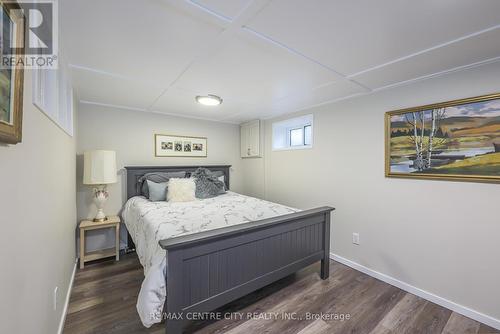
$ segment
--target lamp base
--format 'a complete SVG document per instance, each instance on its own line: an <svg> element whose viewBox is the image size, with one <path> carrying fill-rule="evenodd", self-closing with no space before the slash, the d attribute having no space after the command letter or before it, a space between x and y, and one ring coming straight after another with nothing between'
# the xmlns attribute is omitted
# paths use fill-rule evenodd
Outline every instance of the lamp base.
<svg viewBox="0 0 500 334"><path fill-rule="evenodd" d="M95 222L103 222L107 220L108 219L105 214L103 210L103 207L108 197L108 194L105 186L101 187L103 188L98 188L94 189L94 201L98 210L96 215L94 219L92 220Z"/></svg>

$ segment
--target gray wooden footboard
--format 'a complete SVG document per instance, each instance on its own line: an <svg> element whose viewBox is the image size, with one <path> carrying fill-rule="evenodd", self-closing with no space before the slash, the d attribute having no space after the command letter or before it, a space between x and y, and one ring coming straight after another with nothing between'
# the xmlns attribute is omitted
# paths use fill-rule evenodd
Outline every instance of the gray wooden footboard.
<svg viewBox="0 0 500 334"><path fill-rule="evenodd" d="M166 312L166 330L168 334L181 333L188 319L192 319L194 314L211 311L230 302L295 272L317 261L321 261L321 279L327 279L329 274L330 214L334 209L330 207L322 207L296 213L184 236L160 241L160 246L166 250L167 262L167 297L164 311Z"/></svg>

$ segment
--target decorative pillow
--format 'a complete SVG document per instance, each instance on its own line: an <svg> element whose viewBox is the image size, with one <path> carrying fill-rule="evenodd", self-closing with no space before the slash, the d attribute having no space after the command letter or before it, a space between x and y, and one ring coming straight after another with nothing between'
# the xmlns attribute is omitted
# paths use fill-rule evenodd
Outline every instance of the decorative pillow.
<svg viewBox="0 0 500 334"><path fill-rule="evenodd" d="M196 185L194 179L190 178L171 178L168 183L167 197L167 201L176 202L184 202L193 201L197 198L195 197Z"/></svg>
<svg viewBox="0 0 500 334"><path fill-rule="evenodd" d="M219 180L217 176L209 170L205 168L199 167L191 176L196 179L196 198L210 198L225 193L225 186L224 182Z"/></svg>
<svg viewBox="0 0 500 334"><path fill-rule="evenodd" d="M218 179L218 180L223 183L223 188L225 192L226 189L225 180L225 176L223 175L216 178Z"/></svg>
<svg viewBox="0 0 500 334"><path fill-rule="evenodd" d="M217 178L219 177L224 176L224 172L222 171L210 171L211 175L217 177Z"/></svg>
<svg viewBox="0 0 500 334"><path fill-rule="evenodd" d="M187 172L182 171L180 172L153 172L145 174L140 178L139 177L138 183L140 187L141 191L141 195L146 196L144 197L149 198L149 192L148 185L146 180L154 181L152 182L159 183L168 182L170 178L184 178Z"/></svg>
<svg viewBox="0 0 500 334"><path fill-rule="evenodd" d="M167 182L157 183L150 180L146 180L149 193L149 200L154 201L166 201L166 199L168 184Z"/></svg>

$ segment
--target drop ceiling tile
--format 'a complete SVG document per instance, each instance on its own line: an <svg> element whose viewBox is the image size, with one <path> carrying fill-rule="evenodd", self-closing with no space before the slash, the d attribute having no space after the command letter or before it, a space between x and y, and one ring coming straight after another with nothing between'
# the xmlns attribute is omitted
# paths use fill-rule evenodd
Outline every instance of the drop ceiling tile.
<svg viewBox="0 0 500 334"><path fill-rule="evenodd" d="M254 105L267 105L285 96L297 94L322 84L337 80L338 76L323 67L295 55L282 48L264 41L252 34L241 33L229 39L225 45L212 56L202 59L185 72L177 83L178 86L188 90L210 93L222 96L224 98L236 98L243 102Z"/></svg>
<svg viewBox="0 0 500 334"><path fill-rule="evenodd" d="M367 92L367 90L353 82L346 80L341 80L329 83L305 92L299 95L294 95L283 98L275 103L264 107L259 108L251 113L245 112L238 113L229 117L228 120L241 123L247 121L260 118L265 119L303 110L339 99Z"/></svg>
<svg viewBox="0 0 500 334"><path fill-rule="evenodd" d="M157 112L171 114L175 114L180 116L195 117L210 119L220 121L226 120L233 115L243 113L251 114L256 112L258 109L256 106L250 105L234 99L228 98L223 98L223 102L221 105L212 107L199 104L194 100L197 95L204 95L207 93L189 91L184 89L174 88L170 88L165 94L160 97L152 107L151 110Z"/></svg>
<svg viewBox="0 0 500 334"><path fill-rule="evenodd" d="M371 88L377 88L388 85L413 79L421 76L428 75L479 62L500 56L500 28L432 51L384 67L355 76L353 79Z"/></svg>
<svg viewBox="0 0 500 334"><path fill-rule="evenodd" d="M134 78L148 80L154 83L167 85L179 75L196 55L200 53L223 29L201 17L195 17L160 1L110 0L103 1L91 0L80 1L76 0L65 0L61 5L62 34L65 42L67 53L66 57L74 64L119 74Z"/></svg>
<svg viewBox="0 0 500 334"><path fill-rule="evenodd" d="M78 69L73 69L71 73L74 88L75 88L80 100L90 101L98 103L118 105L133 108L145 109L160 95L163 90L161 87L149 85L146 83L135 80L130 80Z"/></svg>
<svg viewBox="0 0 500 334"><path fill-rule="evenodd" d="M234 19L248 4L251 0L229 0L231 1L223 0L190 0L190 1L208 9L218 14L230 19Z"/></svg>
<svg viewBox="0 0 500 334"><path fill-rule="evenodd" d="M274 0L252 20L246 26L292 48L346 75L350 75L367 69L496 25L500 24L500 1L492 0L481 1L459 0L448 0L444 1L426 0L417 1L371 0L348 1L340 0Z"/></svg>
<svg viewBox="0 0 500 334"><path fill-rule="evenodd" d="M274 112L282 113L287 112L292 112L311 107L331 101L357 94L367 92L367 90L352 82L347 80L340 81L334 82L316 88L302 94L288 97L282 99L273 105Z"/></svg>

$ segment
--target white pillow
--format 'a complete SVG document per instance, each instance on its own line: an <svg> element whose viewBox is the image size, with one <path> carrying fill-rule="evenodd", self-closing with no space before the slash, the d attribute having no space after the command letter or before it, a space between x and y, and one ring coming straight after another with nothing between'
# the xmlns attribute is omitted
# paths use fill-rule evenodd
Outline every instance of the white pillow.
<svg viewBox="0 0 500 334"><path fill-rule="evenodd" d="M194 179L190 178L171 178L168 183L167 201L176 202L186 202L195 200L195 193L196 187Z"/></svg>

